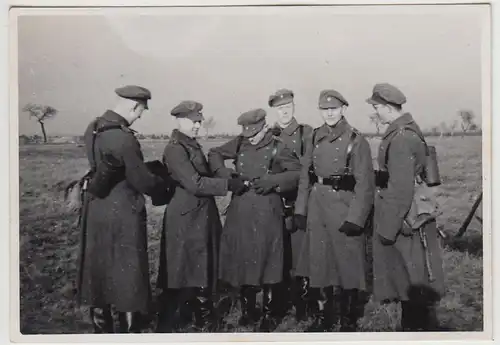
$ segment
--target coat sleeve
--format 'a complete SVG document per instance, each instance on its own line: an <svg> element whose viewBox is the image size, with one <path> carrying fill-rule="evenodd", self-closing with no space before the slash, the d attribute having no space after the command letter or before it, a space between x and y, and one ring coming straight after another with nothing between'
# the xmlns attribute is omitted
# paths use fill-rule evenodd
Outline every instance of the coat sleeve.
<svg viewBox="0 0 500 345"><path fill-rule="evenodd" d="M300 161L294 152L285 146L280 144L274 162L280 167L280 172L267 175L264 178L271 181L274 181L276 185L276 191L280 193L284 193L292 191L297 188L298 181L300 174Z"/></svg>
<svg viewBox="0 0 500 345"><path fill-rule="evenodd" d="M356 182L353 198L350 204L346 220L363 228L365 224L372 207L374 198L375 182L373 166L372 160L371 149L368 142L364 137L360 136L357 144L353 147L352 162L351 160L353 174Z"/></svg>
<svg viewBox="0 0 500 345"><path fill-rule="evenodd" d="M164 181L159 177L151 173L147 167L144 161L139 142L132 134L125 134L121 147L122 159L125 166L125 173L126 179L131 186L141 193L150 195L160 186L164 186Z"/></svg>
<svg viewBox="0 0 500 345"><path fill-rule="evenodd" d="M201 176L193 166L185 149L180 144L170 144L165 148L164 155L164 161L167 165L172 177L175 181L179 182L182 187L195 196L225 196L228 191L228 184L227 179L219 178L214 178Z"/></svg>
<svg viewBox="0 0 500 345"><path fill-rule="evenodd" d="M389 174L388 187L382 194L383 202L384 226L381 226L379 232L384 238L394 241L403 225L403 221L412 203L414 192L414 182L416 167L416 159L414 147L415 143L411 134L403 133L395 136L391 141L388 154L388 164L387 169Z"/></svg>
<svg viewBox="0 0 500 345"><path fill-rule="evenodd" d="M237 155L238 138L235 138L220 146L219 147L211 148L208 153L208 162L211 169L217 177L230 178L232 173L236 173L234 169L227 168L225 165L225 160L236 159Z"/></svg>
<svg viewBox="0 0 500 345"><path fill-rule="evenodd" d="M305 139L305 148L303 157L301 157L301 167L299 180L298 187L297 198L295 204L295 214L307 216L307 210L309 195L311 187L310 184L309 169L312 163L313 150L314 148L312 140L313 139L312 130Z"/></svg>

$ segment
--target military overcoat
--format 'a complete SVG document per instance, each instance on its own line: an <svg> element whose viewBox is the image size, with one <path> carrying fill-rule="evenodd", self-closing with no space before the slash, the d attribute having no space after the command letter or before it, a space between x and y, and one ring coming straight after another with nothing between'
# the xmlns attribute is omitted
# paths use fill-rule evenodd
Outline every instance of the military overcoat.
<svg viewBox="0 0 500 345"><path fill-rule="evenodd" d="M97 127L120 124L120 128L111 129L97 134L94 151L95 159L92 153L92 135L95 121L90 124L84 134L84 140L88 158L91 165L100 163L104 154L109 154L122 164L125 171L123 178L114 186L109 195L101 199L89 196L86 236L79 267L83 269L79 297L80 303L102 308L110 304L115 306L117 310L123 312L140 311L144 312L148 310L151 295L147 247L147 224L144 194L150 194L163 183L161 179L150 173L144 162L139 142L123 117L112 111L108 111L97 120Z"/></svg>
<svg viewBox="0 0 500 345"><path fill-rule="evenodd" d="M387 188L377 188L374 206L373 264L374 284L374 297L379 301L408 300L412 292L438 299L444 292L444 279L442 253L435 221L428 224L423 229L427 236L430 264L435 281L429 282L425 261L425 252L418 233L414 231L411 236L404 236L407 232L402 229L408 227L403 220L410 209L414 194L414 183L416 176L420 174L425 164L425 145L414 131L423 135L410 113L405 113L391 124L387 129L380 144L377 161L380 169L388 171L389 177ZM386 245L382 243L380 235L386 239ZM402 130L404 126L409 127L414 130Z"/></svg>
<svg viewBox="0 0 500 345"><path fill-rule="evenodd" d="M227 215L221 238L220 269L219 278L232 286L272 284L280 282L283 276L283 218L284 212L282 200L279 193L285 193L297 188L300 171L300 163L298 157L294 154L277 138L275 138L269 131L258 145L252 145L245 137L242 141L238 152L238 137L219 147L209 150L209 162L214 171L220 176L229 177L234 171L250 180L254 180L258 178L267 179L274 182L277 186L276 191L265 195L256 194L255 190L251 189L239 196L233 195L227 211ZM235 160L235 171L224 166L224 160ZM268 174L268 169L271 164L271 168Z"/></svg>
<svg viewBox="0 0 500 345"><path fill-rule="evenodd" d="M217 274L220 236L222 227L214 196L225 196L228 191L228 180L224 178L214 178L201 147L197 140L188 136L177 130L173 130L170 141L164 151L163 160L169 171L173 180L177 183L173 197L165 210L161 243L160 263L158 281L157 286L162 289L169 288L202 287L209 287L214 288L217 281Z"/></svg>
<svg viewBox="0 0 500 345"><path fill-rule="evenodd" d="M351 159L349 165L356 182L354 191L336 190L331 186L310 182L309 168L312 166L316 175L323 178L343 174L346 163L346 153L353 129L343 117L335 126L331 127L325 124L318 128L309 139L308 149L304 157L295 212L307 216L307 230L297 267L297 275L309 277L311 287L339 286L348 289L366 290L365 263L365 233L350 238L339 230L345 220L364 228L373 205L374 187L374 174L369 144L362 134L358 132L352 143Z"/></svg>
<svg viewBox="0 0 500 345"><path fill-rule="evenodd" d="M311 136L313 128L306 124L299 124L295 118L286 128L281 129L279 138L283 141L283 143L301 159L305 155L307 142L306 138ZM305 233L305 231L292 226L291 222L293 214L290 214L288 226L284 234L285 258L285 270L290 271L292 275L294 275ZM284 195L284 198L287 204L291 206L296 201L297 193L297 188ZM289 210L293 213L293 207Z"/></svg>

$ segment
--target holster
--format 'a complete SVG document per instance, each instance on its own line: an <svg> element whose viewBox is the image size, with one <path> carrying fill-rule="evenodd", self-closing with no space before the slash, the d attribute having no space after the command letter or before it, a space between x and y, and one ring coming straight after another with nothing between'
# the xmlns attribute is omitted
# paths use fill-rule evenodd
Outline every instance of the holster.
<svg viewBox="0 0 500 345"><path fill-rule="evenodd" d="M389 174L387 171L379 170L375 170L375 185L380 188L384 189L388 187Z"/></svg>
<svg viewBox="0 0 500 345"><path fill-rule="evenodd" d="M109 155L105 155L99 164L97 165L95 170L90 179L88 186L88 191L93 195L100 199L107 197L116 184L124 179L124 168L116 159Z"/></svg>

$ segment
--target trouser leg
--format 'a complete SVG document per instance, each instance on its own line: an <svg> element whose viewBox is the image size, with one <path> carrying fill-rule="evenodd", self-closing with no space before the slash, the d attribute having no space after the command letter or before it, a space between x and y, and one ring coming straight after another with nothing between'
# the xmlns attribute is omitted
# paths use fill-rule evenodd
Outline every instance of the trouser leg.
<svg viewBox="0 0 500 345"><path fill-rule="evenodd" d="M317 297L317 308L313 316L313 321L312 325L308 329L309 332L329 332L333 329L336 320L338 320L337 313L338 303L335 303L334 298L334 288L332 286L321 288L315 291L320 294Z"/></svg>
<svg viewBox="0 0 500 345"><path fill-rule="evenodd" d="M114 333L114 324L110 306L104 308L90 307L90 313L91 321L93 325L94 329L94 333L98 334L103 333Z"/></svg>
<svg viewBox="0 0 500 345"><path fill-rule="evenodd" d="M341 332L357 332L357 322L362 315L360 292L356 289L351 289L349 290L345 290L343 293L341 312Z"/></svg>
<svg viewBox="0 0 500 345"><path fill-rule="evenodd" d="M180 291L177 289L166 289L160 296L159 300L160 306L160 310L158 315L156 331L158 333L170 333L175 331L176 318L176 314L180 304L179 303Z"/></svg>
<svg viewBox="0 0 500 345"><path fill-rule="evenodd" d="M213 331L216 326L215 312L212 298L210 289L204 287L202 288L195 288L194 301L193 305L194 305L195 324L198 329L203 330Z"/></svg>

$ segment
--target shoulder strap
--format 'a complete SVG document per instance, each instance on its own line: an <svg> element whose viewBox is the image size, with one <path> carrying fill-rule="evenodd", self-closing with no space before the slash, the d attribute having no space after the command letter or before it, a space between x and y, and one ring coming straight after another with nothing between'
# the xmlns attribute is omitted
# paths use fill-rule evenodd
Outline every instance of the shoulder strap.
<svg viewBox="0 0 500 345"><path fill-rule="evenodd" d="M300 153L302 157L304 154L304 127L301 123L299 126L299 132L301 143Z"/></svg>
<svg viewBox="0 0 500 345"><path fill-rule="evenodd" d="M92 135L92 150L91 148L92 158L93 164L91 168L94 172L96 170L95 151L95 142L97 138L97 134L113 129L122 129L123 125L115 123L104 125L102 127L98 128L98 124L100 117L97 117L94 121L94 123Z"/></svg>
<svg viewBox="0 0 500 345"><path fill-rule="evenodd" d="M402 126L398 131L391 139L388 144L386 149L384 162L386 167L388 162L388 158L389 148L391 143L394 138L395 137L399 134L403 133L404 130L409 130L415 133L421 140L424 143L426 152L426 156L430 155L429 154L429 150L426 142L424 137L422 136L416 131L412 128L408 126Z"/></svg>
<svg viewBox="0 0 500 345"><path fill-rule="evenodd" d="M356 130L353 130L350 136L348 145L346 151L346 163L344 169L344 174L349 174L350 172L350 163L352 155L352 150L354 145L354 141L356 138L358 134Z"/></svg>
<svg viewBox="0 0 500 345"><path fill-rule="evenodd" d="M274 138L273 141L273 145L272 149L267 171L269 172L267 173L271 172L273 166L274 160L276 156L278 149L278 144L279 140L276 138Z"/></svg>

